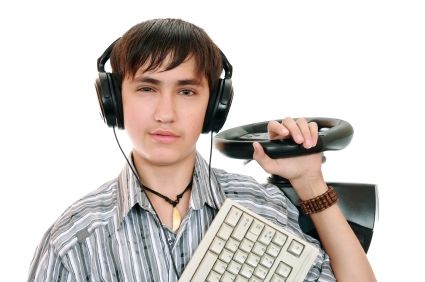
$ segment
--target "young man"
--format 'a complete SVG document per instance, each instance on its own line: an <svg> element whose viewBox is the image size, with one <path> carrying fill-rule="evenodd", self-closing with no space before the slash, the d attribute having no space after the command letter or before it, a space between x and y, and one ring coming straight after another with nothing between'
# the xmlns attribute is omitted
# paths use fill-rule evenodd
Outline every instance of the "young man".
<svg viewBox="0 0 425 282"><path fill-rule="evenodd" d="M231 87L219 79L227 60L203 30L192 24L176 19L158 19L143 22L133 27L113 45L110 57L113 74L101 73L98 82L99 99L108 125L125 128L133 144L131 158L117 178L106 183L97 190L72 205L48 230L37 250L31 266L29 281L177 281L226 197L247 203L253 211L285 227L295 234L317 245L317 241L303 234L299 227L297 210L276 186L259 184L249 177L225 172L217 169L209 170L209 164L196 152L196 143L200 133L221 128L212 117L211 103L221 87ZM374 276L364 252L337 205L332 205L326 209L311 215L322 240L325 251L321 251L307 276L306 281L353 281L375 281ZM326 193L328 189L321 172L321 154L285 159L270 159L258 143L254 143L254 158L268 172L289 179L301 200L308 200ZM317 124L300 119L285 118L282 123L270 122L268 128L270 139L291 138L306 148L315 146L318 136ZM99 61L102 70L104 58Z"/></svg>

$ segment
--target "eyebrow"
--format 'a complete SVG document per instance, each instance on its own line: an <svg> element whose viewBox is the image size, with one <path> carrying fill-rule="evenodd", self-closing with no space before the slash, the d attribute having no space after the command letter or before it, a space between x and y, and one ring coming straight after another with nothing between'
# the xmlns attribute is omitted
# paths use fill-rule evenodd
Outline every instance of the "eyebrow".
<svg viewBox="0 0 425 282"><path fill-rule="evenodd" d="M198 86L196 85L201 85L201 80L197 79L182 79L184 80L179 80L177 81L177 85L181 86L186 85L193 85ZM143 77L139 77L135 78L135 81L142 82L150 83L156 85L160 85L161 83L161 81L150 77L141 76Z"/></svg>

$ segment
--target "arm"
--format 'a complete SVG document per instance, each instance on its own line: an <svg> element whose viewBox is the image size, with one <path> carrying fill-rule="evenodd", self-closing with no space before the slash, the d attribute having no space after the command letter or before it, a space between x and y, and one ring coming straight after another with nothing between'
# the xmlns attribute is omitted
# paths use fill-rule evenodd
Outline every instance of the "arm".
<svg viewBox="0 0 425 282"><path fill-rule="evenodd" d="M337 205L333 205L325 210L311 215L311 218L317 230L323 244L324 248L330 257L332 268L338 281L376 281L371 267L361 246L342 213ZM271 159L264 152L260 144L254 142L254 159L268 172L288 179L291 183L301 200L307 200L322 194L327 190L327 186L322 175L321 168L321 154L316 154L292 158L282 159ZM279 139L292 137L296 143L301 144L306 148L315 147L318 137L317 123L307 123L305 119L299 119L295 122L291 117L283 120L281 124L275 121L270 122L268 126L269 135L271 139Z"/></svg>
<svg viewBox="0 0 425 282"><path fill-rule="evenodd" d="M45 234L41 242L36 251L33 259L31 263L30 270L27 282L40 281L74 281L71 276L69 272L65 267L60 258L55 252L53 247L50 243L50 228Z"/></svg>

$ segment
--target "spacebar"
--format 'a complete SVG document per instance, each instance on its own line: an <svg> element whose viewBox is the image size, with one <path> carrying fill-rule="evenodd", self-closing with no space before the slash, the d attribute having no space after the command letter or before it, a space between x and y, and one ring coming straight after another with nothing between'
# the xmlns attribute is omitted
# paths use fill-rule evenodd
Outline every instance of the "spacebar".
<svg viewBox="0 0 425 282"><path fill-rule="evenodd" d="M205 255L202 261L197 269L195 274L191 280L192 281L205 281L209 273L212 268L218 257L218 256L210 251L208 251Z"/></svg>

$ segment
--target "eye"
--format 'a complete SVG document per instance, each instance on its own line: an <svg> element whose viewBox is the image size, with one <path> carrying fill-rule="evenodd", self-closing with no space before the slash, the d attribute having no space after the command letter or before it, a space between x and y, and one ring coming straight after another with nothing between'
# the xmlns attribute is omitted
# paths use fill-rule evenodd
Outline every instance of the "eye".
<svg viewBox="0 0 425 282"><path fill-rule="evenodd" d="M179 95L180 94L184 96L191 96L195 94L196 93L192 90L188 89L183 89L179 91Z"/></svg>
<svg viewBox="0 0 425 282"><path fill-rule="evenodd" d="M137 89L137 91L144 92L153 92L154 90L153 88L149 87L141 87Z"/></svg>

